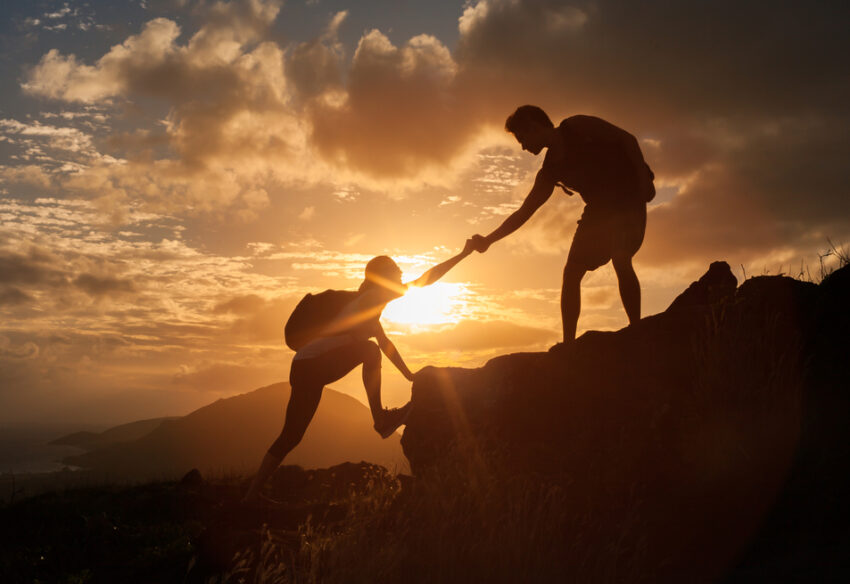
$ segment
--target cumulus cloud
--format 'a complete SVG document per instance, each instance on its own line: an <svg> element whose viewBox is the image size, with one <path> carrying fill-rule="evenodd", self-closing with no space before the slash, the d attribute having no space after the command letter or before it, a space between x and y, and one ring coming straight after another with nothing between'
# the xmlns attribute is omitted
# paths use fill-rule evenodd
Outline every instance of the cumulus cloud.
<svg viewBox="0 0 850 584"><path fill-rule="evenodd" d="M299 43L292 49L287 62L287 76L294 86L297 96L303 100L319 97L333 98L333 93L341 89L345 53L342 45L338 39L338 30L348 15L347 11L341 11L334 16L325 31L318 37L310 41Z"/></svg>
<svg viewBox="0 0 850 584"><path fill-rule="evenodd" d="M667 187L674 198L651 211L646 245L639 258L643 263L705 261L719 257L754 258L796 249L810 252L830 233L841 239L850 234L846 192L850 171L841 161L850 150L845 131L850 83L839 62L850 41L836 30L848 9L834 2L809 12L800 5L714 3L696 7L652 1L638 4L611 2L579 2L566 6L558 1L482 0L467 6L460 20L460 38L454 55L466 84L472 88L483 108L508 110L521 103L538 103L557 120L559 116L582 112L600 115L638 135L659 187ZM568 239L574 229L572 222L549 222L540 230L544 237ZM788 27L788 22L806 22L805 26Z"/></svg>
<svg viewBox="0 0 850 584"><path fill-rule="evenodd" d="M379 30L371 30L360 39L348 73L345 98L341 103L315 103L310 111L315 145L326 157L367 173L394 178L415 175L422 172L423 167L448 165L470 141L482 120L459 99L457 80L458 67L449 50L435 37L420 34L398 48Z"/></svg>
<svg viewBox="0 0 850 584"><path fill-rule="evenodd" d="M30 94L68 102L105 103L142 97L153 98L169 109L162 134L151 134L147 129L114 137L103 144L126 151L131 163L119 168L96 160L61 181L61 186L79 193L93 193L116 208L130 199L149 201L154 210L193 209L204 211L232 209L243 219L251 219L268 204L269 176L281 179L304 178L311 166L303 147L306 133L302 123L287 106L290 98L284 73L284 50L276 44L262 40L279 9L279 2L248 1L212 4L202 27L183 44L177 43L181 30L175 22L161 17L146 23L140 33L115 46L92 65L81 63L75 55L63 55L53 48L29 73L23 89ZM154 154L161 145L167 146L167 155Z"/></svg>
<svg viewBox="0 0 850 584"><path fill-rule="evenodd" d="M247 0L243 2L217 2L211 5L206 15L205 23L183 47L175 42L181 31L175 22L166 18L156 18L146 23L141 32L114 46L92 66L78 61L75 55L64 56L56 49L51 49L31 71L22 87L31 94L72 102L92 103L123 95L133 91L148 95L173 97L188 93L196 95L218 81L226 81L227 77L215 79L216 73L226 75L233 72L214 70L233 63L244 56L244 46L260 39L277 15L281 4L277 1Z"/></svg>
<svg viewBox="0 0 850 584"><path fill-rule="evenodd" d="M684 225L702 214L740 229L749 205L770 211L763 221L776 220L800 245L814 228L840 238L850 230L846 222L835 219L846 206L848 144L839 129L846 126L850 89L842 59L849 41L840 28L848 7L830 2L808 10L793 4L719 2L696 7L651 0L643 3L488 0L467 3L458 21L458 42L452 51L435 36L421 35L394 43L379 29L364 32L349 62L338 34L348 15L338 11L314 39L285 46L269 40L266 31L281 9L278 2L249 1L211 4L202 26L183 43L176 22L156 18L90 65L53 49L31 70L23 87L33 95L87 104L153 96L168 108L161 135L124 134L128 164L91 163L62 185L74 192L98 193L105 207L118 208L129 200L149 200L154 210L233 211L244 219L256 218L280 182L321 181L393 190L399 183L456 185L457 169L479 163L471 154L485 144L492 146L506 114L521 103L539 103L556 119L577 112L601 115L637 135L661 185L680 200L655 211L658 230ZM511 194L520 184L516 176L493 174L493 193ZM33 173L0 168L7 180L45 180ZM491 215L506 214L513 202L504 197L481 212ZM696 243L673 232L658 234L671 242ZM720 228L713 239L720 248L726 240ZM726 216L716 212L727 203L734 203ZM765 252L776 240L767 237L761 246ZM674 257L657 249L648 257ZM447 204L466 202L446 197ZM702 248L710 247L710 232Z"/></svg>
<svg viewBox="0 0 850 584"><path fill-rule="evenodd" d="M78 62L75 55L64 56L56 49L51 49L30 72L27 81L21 86L25 91L33 95L73 102L92 103L116 96L126 90L135 75L142 75L152 67L162 64L167 56L174 52L173 42L179 34L179 27L170 20L159 18L147 23L141 34L129 37L123 44L114 47L93 66Z"/></svg>

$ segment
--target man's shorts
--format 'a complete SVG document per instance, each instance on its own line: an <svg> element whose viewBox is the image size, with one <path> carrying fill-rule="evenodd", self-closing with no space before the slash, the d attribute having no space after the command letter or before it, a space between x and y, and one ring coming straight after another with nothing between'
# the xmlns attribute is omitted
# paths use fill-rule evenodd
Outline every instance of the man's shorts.
<svg viewBox="0 0 850 584"><path fill-rule="evenodd" d="M613 210L601 207L586 206L578 224L568 256L568 264L584 267L587 271L592 271L610 261L614 256L631 257L639 250L644 238L646 223L646 205L641 203L628 208Z"/></svg>

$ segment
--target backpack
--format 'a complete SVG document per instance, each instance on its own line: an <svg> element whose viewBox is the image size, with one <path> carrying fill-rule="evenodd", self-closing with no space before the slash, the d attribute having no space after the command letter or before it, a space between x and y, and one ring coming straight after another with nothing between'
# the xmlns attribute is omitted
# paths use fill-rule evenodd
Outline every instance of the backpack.
<svg viewBox="0 0 850 584"><path fill-rule="evenodd" d="M648 203L654 199L656 192L654 181L655 176L649 165L644 162L644 180L642 182L642 190L641 194L643 195L644 201Z"/></svg>
<svg viewBox="0 0 850 584"><path fill-rule="evenodd" d="M296 351L320 336L324 328L341 312L343 308L359 296L359 291L335 290L329 290L316 294L306 294L296 306L285 324L285 343L292 349Z"/></svg>

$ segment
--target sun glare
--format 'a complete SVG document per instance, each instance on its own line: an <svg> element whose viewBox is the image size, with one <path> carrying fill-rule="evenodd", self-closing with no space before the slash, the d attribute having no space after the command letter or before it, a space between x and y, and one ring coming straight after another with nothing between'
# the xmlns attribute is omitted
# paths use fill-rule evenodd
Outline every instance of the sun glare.
<svg viewBox="0 0 850 584"><path fill-rule="evenodd" d="M463 297L466 288L461 284L439 282L423 288L411 287L404 296L388 304L383 312L383 318L394 323L409 325L437 325L458 322L465 304Z"/></svg>

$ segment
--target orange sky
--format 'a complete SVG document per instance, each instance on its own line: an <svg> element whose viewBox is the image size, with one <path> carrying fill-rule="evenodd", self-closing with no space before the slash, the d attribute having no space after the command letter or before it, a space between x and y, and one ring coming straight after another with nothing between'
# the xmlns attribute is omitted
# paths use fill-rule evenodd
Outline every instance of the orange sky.
<svg viewBox="0 0 850 584"><path fill-rule="evenodd" d="M379 253L395 256L409 280L458 251L468 235L489 232L522 201L542 160L522 151L501 126L517 104L538 103L556 120L577 113L600 115L638 136L660 192L650 207L646 240L635 261L644 292L644 315L659 312L714 260L726 259L738 274L818 272L818 253L850 241L848 98L844 4L803 8L770 2L670 6L663 2L628 3L483 0L401 8L390 2L245 2L143 2L114 11L105 3L8 4L1 34L4 89L0 112L0 424L28 421L120 422L158 415L181 414L215 399L285 379L292 354L282 343L282 325L295 302L307 291L358 286L366 260ZM386 327L413 370L429 364L475 366L506 352L544 350L560 337L559 279L582 203L557 193L525 227L483 255L473 254L445 277L440 311L426 311L418 325L398 306L387 312ZM610 264L585 278L579 330L620 328L626 324ZM386 402L395 406L409 398L409 384L389 366L385 368ZM357 374L336 386L364 400Z"/></svg>

